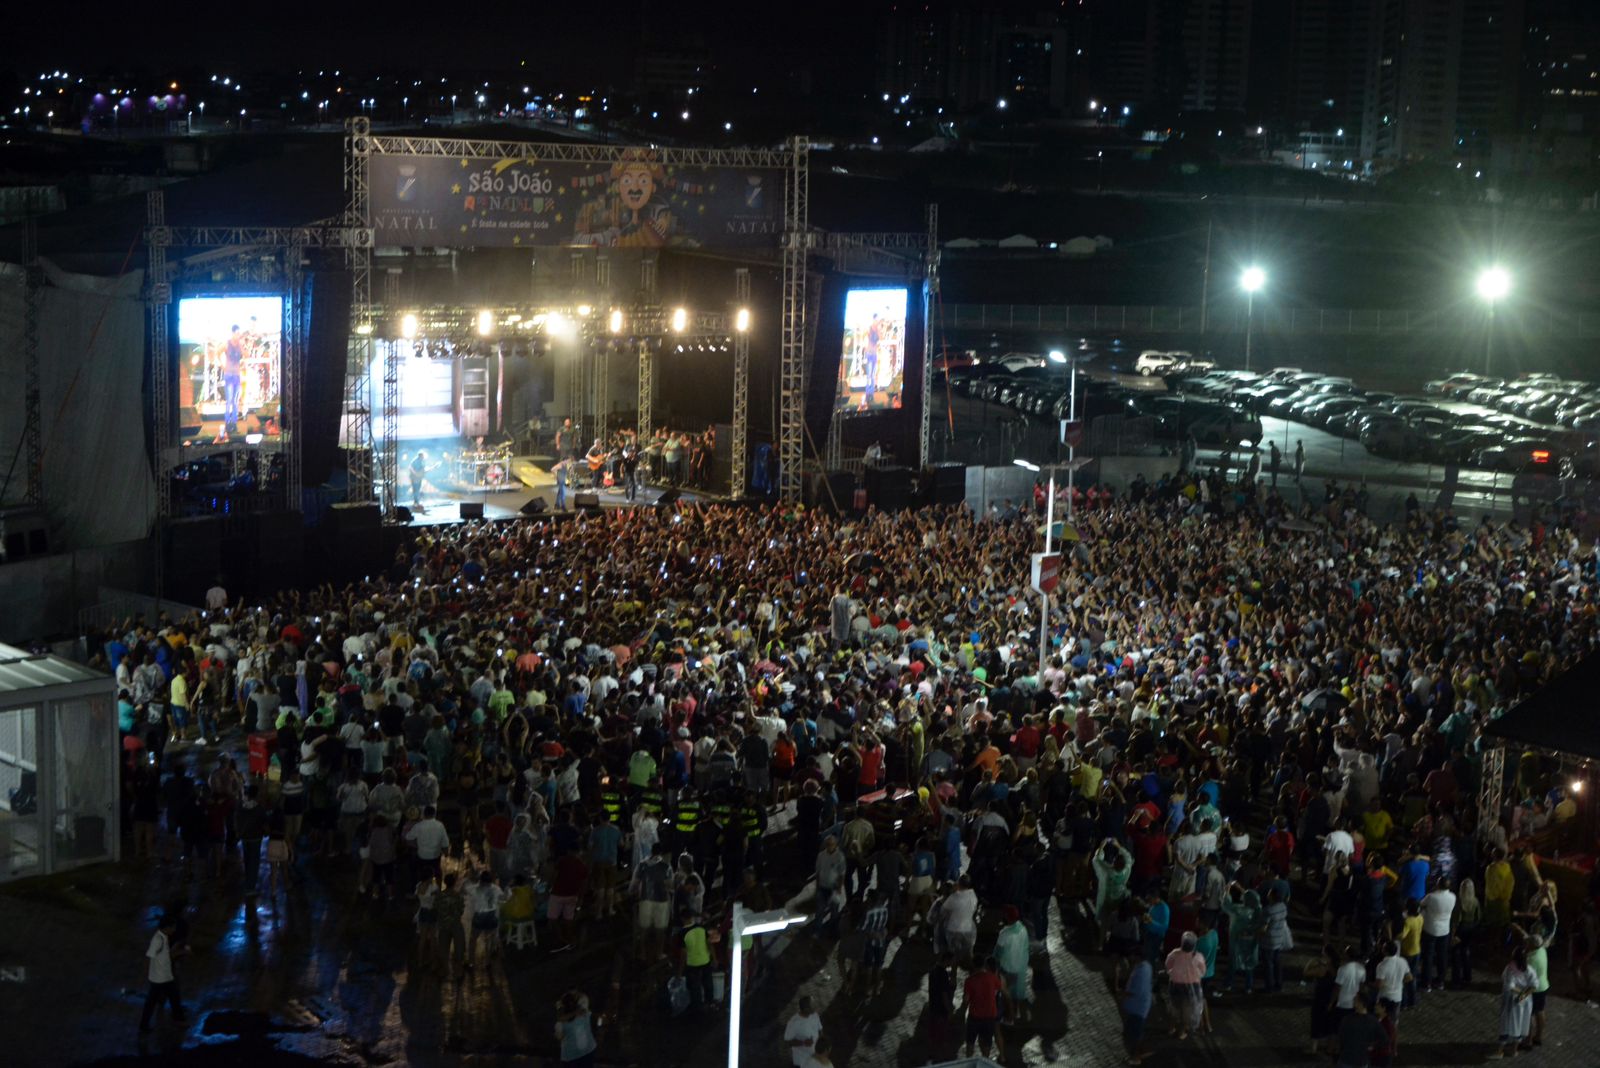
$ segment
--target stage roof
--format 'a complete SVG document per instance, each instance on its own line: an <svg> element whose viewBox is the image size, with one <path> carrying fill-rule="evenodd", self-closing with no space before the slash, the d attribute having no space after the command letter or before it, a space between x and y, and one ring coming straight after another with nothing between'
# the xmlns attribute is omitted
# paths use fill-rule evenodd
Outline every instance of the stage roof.
<svg viewBox="0 0 1600 1068"><path fill-rule="evenodd" d="M1600 709L1595 708L1596 694L1600 692L1600 653L1588 656L1571 669L1488 725L1486 733L1520 744L1562 752L1600 758Z"/></svg>

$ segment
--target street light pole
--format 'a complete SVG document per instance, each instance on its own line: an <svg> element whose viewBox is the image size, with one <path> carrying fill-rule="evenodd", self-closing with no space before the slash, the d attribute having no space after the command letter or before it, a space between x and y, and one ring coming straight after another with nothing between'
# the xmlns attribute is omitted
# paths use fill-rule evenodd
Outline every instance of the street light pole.
<svg viewBox="0 0 1600 1068"><path fill-rule="evenodd" d="M745 936L779 932L790 926L806 922L810 917L803 915L791 915L783 909L753 914L741 904L735 903L732 915L729 980L729 1016L727 1054L727 1068L737 1068L740 1058L739 1053L742 993L742 940Z"/></svg>
<svg viewBox="0 0 1600 1068"><path fill-rule="evenodd" d="M1253 306L1254 290L1248 292L1247 301L1247 331L1244 369L1248 372L1251 368L1253 331Z"/></svg>
<svg viewBox="0 0 1600 1068"><path fill-rule="evenodd" d="M1488 305L1488 317L1486 333L1486 343L1484 371L1485 376L1491 375L1495 317L1495 303L1491 300Z"/></svg>

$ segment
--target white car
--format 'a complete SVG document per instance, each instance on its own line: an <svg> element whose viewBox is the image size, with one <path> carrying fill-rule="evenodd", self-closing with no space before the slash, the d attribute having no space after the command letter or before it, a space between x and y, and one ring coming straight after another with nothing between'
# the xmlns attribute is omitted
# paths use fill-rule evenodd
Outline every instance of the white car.
<svg viewBox="0 0 1600 1068"><path fill-rule="evenodd" d="M1144 350L1137 359L1135 365L1136 372L1142 375L1159 375L1188 366L1192 363L1193 358L1192 353L1181 350Z"/></svg>
<svg viewBox="0 0 1600 1068"><path fill-rule="evenodd" d="M1027 369L1043 366L1045 362L1044 358L1034 353L1017 352L1013 351L1005 354L994 361L1011 373L1015 373Z"/></svg>

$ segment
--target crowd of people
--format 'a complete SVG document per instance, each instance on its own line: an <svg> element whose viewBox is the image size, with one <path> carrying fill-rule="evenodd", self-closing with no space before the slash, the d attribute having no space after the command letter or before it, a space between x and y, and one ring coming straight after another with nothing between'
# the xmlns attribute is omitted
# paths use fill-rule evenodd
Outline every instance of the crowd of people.
<svg viewBox="0 0 1600 1068"><path fill-rule="evenodd" d="M1593 901L1561 903L1538 858L1553 849L1592 850L1593 812L1549 760L1530 752L1509 769L1506 810L1479 817L1486 723L1590 652L1596 640L1596 553L1568 527L1464 522L1419 509L1387 528L1367 521L1348 490L1296 511L1269 489L1186 475L1097 496L1078 514L1040 665L1039 601L1026 587L1040 515L1014 506L984 517L949 507L841 518L784 507L701 506L429 530L366 583L304 591L108 636L106 654L119 682L134 850L261 893L287 895L307 865L347 866L376 910L406 910L418 932L417 964L455 976L494 964L504 937L528 924L544 952L618 938L673 1011L704 1012L731 951L758 977L771 962L729 936L730 905L764 911L809 894L810 932L840 956L850 990L872 996L898 943L929 940L926 1041L931 1058L994 1048L1029 1024L1033 968L1055 929L1078 954L1104 954L1135 1064L1150 1052L1145 1023L1161 1000L1173 1042L1206 1033L1234 992L1309 999L1307 1042L1349 1068L1393 1062L1413 1014L1443 989L1500 974L1503 1011L1483 1043L1510 1054L1541 1043L1553 962L1564 956L1583 995L1598 937ZM600 1021L575 990L555 1010L564 1062L593 1058ZM830 1065L828 1024L808 1004L783 1041L796 1066ZM233 723L264 738L245 770L215 741Z"/></svg>

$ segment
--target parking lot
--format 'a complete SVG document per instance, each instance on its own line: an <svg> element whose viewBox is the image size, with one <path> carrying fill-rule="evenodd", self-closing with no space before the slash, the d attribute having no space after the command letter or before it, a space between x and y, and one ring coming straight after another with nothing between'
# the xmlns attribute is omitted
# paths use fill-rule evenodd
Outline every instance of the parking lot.
<svg viewBox="0 0 1600 1068"><path fill-rule="evenodd" d="M1193 435L1201 465L1226 459L1240 467L1259 449L1263 477L1269 477L1271 445L1281 451L1280 474L1292 475L1296 446L1304 446L1306 478L1358 482L1404 497L1414 491L1425 505L1441 497L1457 508L1503 512L1532 503L1582 505L1594 513L1599 496L1600 386L1544 375L1500 380L1466 372L1417 385L1407 394L1365 389L1352 380L1287 367L1256 372L1152 361L1156 373L1128 374L1088 366L1078 377L1077 409L1095 454L1175 453ZM1067 368L1012 353L1010 363L949 368L948 397L967 397L968 421L981 420L991 455L998 429L1009 429L1022 454L1035 458L1055 440L1057 423L1070 412Z"/></svg>

